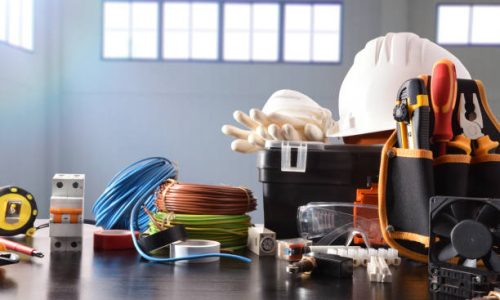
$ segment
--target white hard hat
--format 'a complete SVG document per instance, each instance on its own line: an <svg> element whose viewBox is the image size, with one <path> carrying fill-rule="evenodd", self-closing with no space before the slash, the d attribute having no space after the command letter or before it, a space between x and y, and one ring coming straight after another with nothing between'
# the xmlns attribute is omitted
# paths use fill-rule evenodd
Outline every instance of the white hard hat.
<svg viewBox="0 0 500 300"><path fill-rule="evenodd" d="M392 115L398 90L403 82L422 74L431 74L433 65L437 61L444 58L451 60L455 64L458 78L472 78L458 58L445 49L436 44L413 33L403 33L389 33L383 37L379 37L368 42L363 50L357 53L352 66L345 77L340 89L339 98L339 112L340 120L338 124L338 131L328 135L332 137L339 137L357 135L384 131L394 129L396 123Z"/></svg>

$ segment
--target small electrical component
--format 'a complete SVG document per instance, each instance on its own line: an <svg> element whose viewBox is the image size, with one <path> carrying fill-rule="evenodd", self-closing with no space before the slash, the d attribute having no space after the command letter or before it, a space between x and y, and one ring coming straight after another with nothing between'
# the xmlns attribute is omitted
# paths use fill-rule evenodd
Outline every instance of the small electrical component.
<svg viewBox="0 0 500 300"><path fill-rule="evenodd" d="M370 282L392 282L392 274L384 258L380 256L371 256L369 261L367 265L367 271Z"/></svg>
<svg viewBox="0 0 500 300"><path fill-rule="evenodd" d="M297 238L295 239L277 240L277 248L276 257L283 260L292 261L299 261L302 257L304 253L306 247L312 245L312 241L301 238Z"/></svg>
<svg viewBox="0 0 500 300"><path fill-rule="evenodd" d="M353 273L353 263L352 259L330 254L318 253L314 253L314 255L305 255L302 259L287 266L286 271L289 273L296 274L312 272L314 274L337 278L351 277Z"/></svg>
<svg viewBox="0 0 500 300"><path fill-rule="evenodd" d="M85 174L57 174L53 176L52 185L52 193L50 205L50 223L51 251L81 251L82 247L82 236L83 214L84 196Z"/></svg>
<svg viewBox="0 0 500 300"><path fill-rule="evenodd" d="M19 234L25 234L28 236L32 236L36 230L33 225L38 213L37 206L33 195L24 189L14 186L7 186L0 189L0 236L11 236Z"/></svg>
<svg viewBox="0 0 500 300"><path fill-rule="evenodd" d="M328 246L310 246L306 247L305 252L322 253L333 254L338 255L344 257L348 257L353 259L353 263L355 267L362 266L367 266L371 256L382 257L385 261L389 265L397 266L401 264L401 259L398 255L398 250L391 248L387 249L383 248L376 249L372 248L367 249L356 246L345 246L332 245Z"/></svg>
<svg viewBox="0 0 500 300"><path fill-rule="evenodd" d="M256 254L260 256L275 255L277 247L276 242L276 236L275 232L263 227L263 225L253 227L249 227L248 232L248 236L247 245L249 250Z"/></svg>

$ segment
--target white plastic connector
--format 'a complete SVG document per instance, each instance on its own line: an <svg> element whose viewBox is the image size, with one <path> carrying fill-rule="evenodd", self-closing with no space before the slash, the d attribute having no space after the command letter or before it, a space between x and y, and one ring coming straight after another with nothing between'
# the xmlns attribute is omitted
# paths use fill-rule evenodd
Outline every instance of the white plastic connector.
<svg viewBox="0 0 500 300"><path fill-rule="evenodd" d="M387 260L389 265L399 266L401 263L401 259L398 254L398 250L393 248L389 248L391 249L388 249L388 255Z"/></svg>
<svg viewBox="0 0 500 300"><path fill-rule="evenodd" d="M392 282L392 274L384 258L383 257L375 256L371 256L369 262L367 266L367 271L369 279L372 282Z"/></svg>
<svg viewBox="0 0 500 300"><path fill-rule="evenodd" d="M368 262L369 262L369 258L368 251L367 249L359 249L358 254L359 259L360 259L362 267L363 266L367 266Z"/></svg>
<svg viewBox="0 0 500 300"><path fill-rule="evenodd" d="M401 258L398 255L398 250L392 248L386 249L382 248L378 249L371 248L367 249L362 248L358 246L309 246L310 252L324 253L338 255L344 257L348 257L353 259L353 266L367 266L371 256L372 257L380 257L384 259L388 265L398 266L401 262Z"/></svg>

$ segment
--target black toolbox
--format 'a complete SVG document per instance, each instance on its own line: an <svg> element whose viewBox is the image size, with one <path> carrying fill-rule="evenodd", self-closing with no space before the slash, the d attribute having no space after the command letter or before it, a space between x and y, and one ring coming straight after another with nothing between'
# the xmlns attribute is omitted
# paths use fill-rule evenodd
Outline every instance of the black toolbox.
<svg viewBox="0 0 500 300"><path fill-rule="evenodd" d="M297 224L297 208L310 202L354 202L356 197L356 189L366 187L368 177L378 176L382 145L339 145L318 143L282 142L266 142L266 149L259 152L257 158L257 164L259 175L259 180L263 185L264 219L265 227L276 232L277 238L281 239L298 237Z"/></svg>

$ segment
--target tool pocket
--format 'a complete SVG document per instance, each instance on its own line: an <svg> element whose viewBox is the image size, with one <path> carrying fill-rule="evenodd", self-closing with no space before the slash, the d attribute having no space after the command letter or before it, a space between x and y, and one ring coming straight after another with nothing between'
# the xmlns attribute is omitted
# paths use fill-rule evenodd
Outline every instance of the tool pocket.
<svg viewBox="0 0 500 300"><path fill-rule="evenodd" d="M492 198L500 198L500 154L486 154L472 158L469 185L469 196L473 197Z"/></svg>
<svg viewBox="0 0 500 300"><path fill-rule="evenodd" d="M381 167L379 177L379 219L384 239L390 246L399 250L403 255L419 261L425 261L426 246L428 242L428 230L429 198L434 195L433 155L431 151L416 149L402 149L394 147L396 138L394 133L384 147L381 159Z"/></svg>
<svg viewBox="0 0 500 300"><path fill-rule="evenodd" d="M435 194L436 195L464 197L468 195L469 175L471 159L471 155L444 155L435 159L433 164L434 166Z"/></svg>

